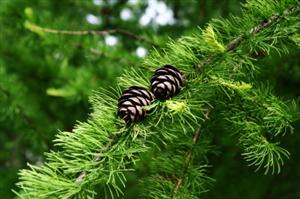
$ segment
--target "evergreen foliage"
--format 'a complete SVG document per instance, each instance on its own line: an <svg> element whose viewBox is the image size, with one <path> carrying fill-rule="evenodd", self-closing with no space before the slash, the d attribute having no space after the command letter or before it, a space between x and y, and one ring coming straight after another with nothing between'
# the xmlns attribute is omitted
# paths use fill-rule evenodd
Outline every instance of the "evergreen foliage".
<svg viewBox="0 0 300 199"><path fill-rule="evenodd" d="M62 131L55 137L54 144L57 149L45 154L46 160L44 164L39 166L29 164L29 169L21 170L19 174L20 179L17 185L21 190L15 192L19 198L93 198L99 196L105 198L121 198L129 185L128 180L133 173L142 173L138 183L139 190L137 198L199 198L205 192L213 188L214 180L209 174L211 167L210 157L218 151L213 142L218 133L214 127L223 132L241 148L241 154L249 165L262 170L266 174L280 173L283 163L291 154L280 145L281 137L293 132L293 125L299 118L298 109L295 101L286 101L275 96L269 83L260 80L260 72L264 68L257 61L260 55L266 56L272 53L287 54L291 45L299 45L298 41L300 22L299 18L300 4L298 0L283 0L279 3L274 0L250 0L244 4L241 17L231 16L227 19L214 19L207 26L177 40L168 42L165 49L155 49L144 61L141 68L126 70L119 79L117 89L101 89L90 98L92 112L87 122L79 122L72 131ZM186 83L178 95L166 101L157 101L146 108L153 110L143 121L127 126L116 114L118 98L123 90L133 85L148 87L154 70L166 64L172 64L185 74ZM84 78L90 79L93 73L80 77L80 71L69 69L74 72L64 71L61 75L78 74L70 84L59 89L50 87L47 91L48 95L65 97L76 96L84 91L76 89L76 82ZM17 90L25 90L16 77L5 78L6 85L0 87L4 103L12 103L7 99L11 95L16 95L16 99L23 97ZM42 28L36 29L31 11L27 9L25 26L42 37L52 34L55 38L59 32L52 32ZM15 100L11 110L3 110L4 120L24 108ZM25 110L24 114L39 118L35 107L30 107L34 110ZM7 76L7 71L1 67L0 76ZM87 38L85 42L93 42L93 39ZM17 86L9 88L12 83ZM81 96L89 96L88 92Z"/></svg>

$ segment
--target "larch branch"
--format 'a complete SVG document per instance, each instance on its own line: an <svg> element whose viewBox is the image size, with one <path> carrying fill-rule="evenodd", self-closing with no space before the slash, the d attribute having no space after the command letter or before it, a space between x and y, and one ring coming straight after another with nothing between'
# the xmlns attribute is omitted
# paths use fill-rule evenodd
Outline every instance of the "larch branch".
<svg viewBox="0 0 300 199"><path fill-rule="evenodd" d="M286 16L300 10L300 2L298 5L288 9L284 11L282 15L277 14L273 15L268 19L263 21L259 24L251 29L249 32L251 34L255 34L260 32L266 28L274 24ZM190 165L192 160L193 150L193 146L198 142L200 135L200 126L196 131L193 136L193 141L192 145L187 152L186 164L181 177L177 179L177 180L173 193L173 197L171 198L175 199L179 190L182 185L183 181L184 176L185 177L187 170ZM227 46L226 51L227 52L231 51L237 48L238 45L242 42L244 35L240 35L229 43ZM216 56L215 55L211 55L202 63L197 65L197 69L203 69L204 66L212 63L214 60ZM206 115L206 119L208 119L209 111L208 111Z"/></svg>
<svg viewBox="0 0 300 199"><path fill-rule="evenodd" d="M192 142L192 144L187 152L185 164L185 166L183 170L182 176L179 178L177 178L177 180L174 191L173 192L173 199L175 199L180 188L182 184L184 178L190 165L192 161L193 153L193 149L195 145L196 145L199 140L201 133L200 128L201 130L201 126L200 125L193 135ZM209 109L204 116L205 116L205 121L207 121L209 119L209 115L211 110Z"/></svg>
<svg viewBox="0 0 300 199"><path fill-rule="evenodd" d="M299 4L295 6L285 10L282 15L277 14L273 15L272 16L265 20L264 20L256 26L252 28L249 32L251 34L255 34L260 32L266 28L274 24L282 19L287 16L300 10L300 2ZM230 42L227 45L226 52L229 52L237 48L238 45L242 42L245 35L246 34L243 34L234 39ZM206 65L211 64L216 56L215 55L211 55L203 62L197 65L198 70L199 69L201 69Z"/></svg>
<svg viewBox="0 0 300 199"><path fill-rule="evenodd" d="M77 30L61 30L49 28L42 27L37 25L30 22L28 22L27 25L28 28L34 32L41 32L55 34L71 35L76 36L82 36L89 35L100 36L104 36L108 34L120 34L134 39L148 44L155 47L159 47L159 45L148 39L142 36L136 34L127 30L118 28L114 29L102 30L81 30L83 31Z"/></svg>

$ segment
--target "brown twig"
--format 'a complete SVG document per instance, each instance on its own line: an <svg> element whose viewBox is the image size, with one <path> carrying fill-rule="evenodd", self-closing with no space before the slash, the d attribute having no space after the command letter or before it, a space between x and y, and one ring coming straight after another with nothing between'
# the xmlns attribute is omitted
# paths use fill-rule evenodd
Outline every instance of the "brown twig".
<svg viewBox="0 0 300 199"><path fill-rule="evenodd" d="M134 33L127 30L118 28L114 29L102 30L84 30L80 31L66 30L61 30L49 28L45 28L37 25L30 22L28 22L26 27L32 31L35 32L42 32L54 34L61 34L65 35L82 36L89 35L100 36L104 36L108 34L121 34L139 41L147 43L151 45L152 46L159 47L159 45L148 39L144 37L137 35Z"/></svg>

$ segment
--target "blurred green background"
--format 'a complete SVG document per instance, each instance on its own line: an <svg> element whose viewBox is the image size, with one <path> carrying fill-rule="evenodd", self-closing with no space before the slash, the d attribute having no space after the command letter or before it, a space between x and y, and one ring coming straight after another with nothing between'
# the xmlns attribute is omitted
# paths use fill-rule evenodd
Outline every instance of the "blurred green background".
<svg viewBox="0 0 300 199"><path fill-rule="evenodd" d="M12 191L17 180L17 174L18 170L26 167L26 163L37 164L43 164L43 153L53 148L52 141L58 130L71 131L77 120L84 121L90 112L88 98L94 90L114 86L116 79L123 71L132 67L139 67L142 60L151 50L154 46L163 47L169 38L175 39L194 30L199 26L203 27L211 18L220 17L227 17L231 14L239 15L242 1L233 0L84 0L0 0L0 177L0 198L14 198ZM282 143L291 153L291 159L287 162L280 175L274 176L269 175L265 176L259 172L255 173L253 169L246 166L246 162L240 157L240 150L235 144L235 140L227 136L228 132L219 132L214 144L218 146L219 152L217 156L212 156L210 174L216 181L212 190L204 195L205 198L300 198L300 157L297 153L300 148L299 124L295 124L295 133L283 138ZM300 69L299 50L290 48L290 54L281 56L272 55L258 62L261 68L261 80L268 80L269 84L274 86L274 92L284 99L299 99L300 93ZM34 29L32 25L59 30L98 30L121 29L131 32L133 36L117 33L109 33L99 36L91 35L79 36L55 34L50 34ZM148 42L138 38L145 38Z"/></svg>

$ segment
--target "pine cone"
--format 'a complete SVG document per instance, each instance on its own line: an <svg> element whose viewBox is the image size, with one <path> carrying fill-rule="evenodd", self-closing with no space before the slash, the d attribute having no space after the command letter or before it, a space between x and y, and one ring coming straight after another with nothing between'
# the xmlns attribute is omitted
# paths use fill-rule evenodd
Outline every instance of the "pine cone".
<svg viewBox="0 0 300 199"><path fill-rule="evenodd" d="M150 105L153 100L153 98L152 94L145 89L145 88L137 86L132 86L124 91L119 99L118 104L118 114L121 118L125 120L126 123L130 123L141 119L146 115L147 111L142 107L145 106Z"/></svg>
<svg viewBox="0 0 300 199"><path fill-rule="evenodd" d="M171 65L164 65L163 67L156 70L151 80L151 90L157 99L165 100L177 94L178 94L184 83L184 80L182 75L180 71Z"/></svg>

